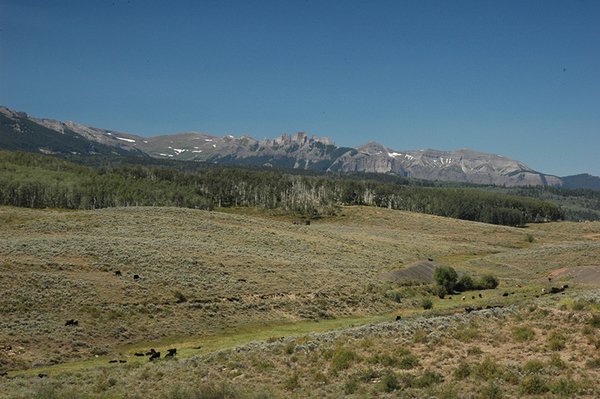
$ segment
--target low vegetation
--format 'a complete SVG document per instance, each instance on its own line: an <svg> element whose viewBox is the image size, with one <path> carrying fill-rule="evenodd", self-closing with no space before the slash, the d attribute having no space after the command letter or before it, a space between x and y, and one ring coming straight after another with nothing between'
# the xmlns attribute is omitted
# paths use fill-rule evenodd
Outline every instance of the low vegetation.
<svg viewBox="0 0 600 399"><path fill-rule="evenodd" d="M600 223L543 223L519 229L375 207L340 207L333 215L312 220L310 225L297 223L297 216L275 210L239 207L219 208L222 212L171 207L128 207L88 210L34 209L3 206L0 210L0 363L1 397L18 398L184 398L213 397L245 398L364 397L520 397L529 395L598 397L600 330L600 276L594 266L600 258ZM436 283L409 284L382 279L385 274L420 262L455 270L454 288L468 289L459 295L436 296ZM153 348L163 354L153 362L143 355ZM552 295L551 288L565 285L569 288ZM166 358L164 353L176 347L177 355ZM489 284L486 290L473 291L480 284Z"/></svg>
<svg viewBox="0 0 600 399"><path fill-rule="evenodd" d="M597 383L600 373L590 346L579 334L570 337L576 345L566 347L560 354L545 351L544 339L537 335L524 341L510 331L527 317L530 329L542 329L549 324L566 326L574 332L584 326L585 318L574 318L554 304L545 304L532 310L516 307L505 310L492 310L487 313L431 318L425 330L429 338L426 342L415 342L410 334L422 324L418 317L401 323L375 324L351 330L307 335L280 341L256 343L185 359L164 360L106 368L53 374L45 378L23 375L5 381L5 390L11 398L46 397L57 398L117 397L138 398L152 397L169 398L268 398L388 397L393 392L411 397L464 398L475 393L483 397L502 398L545 395L550 393L554 397L575 397L594 398L600 396L600 388ZM466 322L478 324L478 352L468 351L468 346L453 333Z"/></svg>

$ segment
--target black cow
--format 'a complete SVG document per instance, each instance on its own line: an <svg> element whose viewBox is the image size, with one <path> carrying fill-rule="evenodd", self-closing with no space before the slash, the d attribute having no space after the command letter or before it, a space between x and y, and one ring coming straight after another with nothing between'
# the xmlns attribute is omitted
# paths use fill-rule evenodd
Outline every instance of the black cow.
<svg viewBox="0 0 600 399"><path fill-rule="evenodd" d="M140 279L140 276L138 274L134 274L133 279L136 280Z"/></svg>
<svg viewBox="0 0 600 399"><path fill-rule="evenodd" d="M160 352L155 352L151 354L149 358L150 361L154 361L155 359L159 359L160 357Z"/></svg>
<svg viewBox="0 0 600 399"><path fill-rule="evenodd" d="M398 315L398 317L397 315L395 320L397 321L401 320L401 316Z"/></svg>
<svg viewBox="0 0 600 399"><path fill-rule="evenodd" d="M478 294L479 298L482 298L482 294L480 293Z"/></svg>
<svg viewBox="0 0 600 399"><path fill-rule="evenodd" d="M65 326L77 326L78 324L78 320L72 319L70 319L65 322Z"/></svg>
<svg viewBox="0 0 600 399"><path fill-rule="evenodd" d="M39 373L38 376L39 378L43 378L48 377L48 374L44 373Z"/></svg>
<svg viewBox="0 0 600 399"><path fill-rule="evenodd" d="M509 295L509 293L507 292L505 292L501 295L504 297L510 296Z"/></svg>
<svg viewBox="0 0 600 399"><path fill-rule="evenodd" d="M168 353L164 356L167 357L172 357L176 355L177 349L175 348L171 349L168 349L167 351Z"/></svg>
<svg viewBox="0 0 600 399"><path fill-rule="evenodd" d="M147 356L149 356L157 352L152 348L146 353L144 354Z"/></svg>
<svg viewBox="0 0 600 399"><path fill-rule="evenodd" d="M117 270L118 271L114 271L115 276L122 276L122 275L121 271Z"/></svg>
<svg viewBox="0 0 600 399"><path fill-rule="evenodd" d="M118 363L118 360L112 359L114 360L110 360L109 363Z"/></svg>
<svg viewBox="0 0 600 399"><path fill-rule="evenodd" d="M143 353L137 352L133 354L135 355L133 356L136 356L141 357L146 355Z"/></svg>

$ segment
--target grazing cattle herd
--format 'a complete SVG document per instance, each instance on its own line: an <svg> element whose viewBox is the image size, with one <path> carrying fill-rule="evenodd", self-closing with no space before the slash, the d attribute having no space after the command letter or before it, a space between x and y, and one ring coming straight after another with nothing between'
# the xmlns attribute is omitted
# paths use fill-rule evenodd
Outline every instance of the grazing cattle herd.
<svg viewBox="0 0 600 399"><path fill-rule="evenodd" d="M565 284L560 287L551 287L549 291L544 288L541 289L541 294L543 295L548 293L551 294L557 294L561 293L563 296L565 291L570 285ZM466 313L470 313L474 311L489 309L501 308L505 305L489 305L485 306L478 306L476 307L468 306L463 309ZM515 295L515 292L503 292L501 296L503 297L507 297L511 295ZM400 321L402 317L398 315L395 318L396 321ZM460 300L464 301L468 298L466 296L462 296ZM470 299L475 300L477 297L473 294ZM478 293L478 298L483 298L483 294ZM536 299L540 297L540 295L535 295ZM452 300L451 295L447 299ZM549 282L551 279L549 276ZM518 287L521 288L520 284Z"/></svg>
<svg viewBox="0 0 600 399"><path fill-rule="evenodd" d="M144 353L142 352L135 352L133 356L140 357L148 356L149 361L154 361L161 358L161 352L157 351L152 347L150 350ZM172 348L167 350L167 352L163 358L173 358L177 352L177 348ZM111 363L126 363L126 360L118 359L113 359L108 362Z"/></svg>
<svg viewBox="0 0 600 399"><path fill-rule="evenodd" d="M149 357L149 361L154 361L161 358L161 351L157 351L153 348L151 348L148 352L144 353L138 352L134 353L134 356L147 356ZM167 349L167 353L165 354L164 358L171 358L175 356L177 352L177 348L170 348L172 349Z"/></svg>
<svg viewBox="0 0 600 399"><path fill-rule="evenodd" d="M123 276L123 272L119 270L114 270L114 275L117 277L121 277ZM133 274L132 278L136 281L140 279L142 277L138 274Z"/></svg>
<svg viewBox="0 0 600 399"><path fill-rule="evenodd" d="M161 358L161 353L152 348L146 353L138 352L134 353L134 356L138 357L149 356L149 361L153 361ZM177 352L177 348L172 348L167 350L167 352L163 358L173 358ZM65 321L65 326L79 326L79 321L75 319L69 319ZM111 359L108 363L126 363L126 360L120 359ZM117 277L122 277L123 273L119 270L115 270L113 274ZM133 274L133 280L138 280L141 278L138 274ZM47 374L41 372L38 376L41 378L47 377ZM0 376L4 376L8 374L5 372L1 372ZM245 279L241 279L239 280L245 282Z"/></svg>
<svg viewBox="0 0 600 399"><path fill-rule="evenodd" d="M139 357L148 356L150 362L161 358L161 353L152 348L147 352L138 352L134 353L134 356ZM540 289L542 295L547 293L552 294L564 293L564 291L570 287L566 284L559 287L551 287L549 291L544 288ZM474 307L468 306L464 308L466 313L487 309L501 308L501 305L492 306L492 305ZM167 352L164 356L164 358L172 358L178 353L176 348L167 349ZM74 319L69 319L65 321L65 326L78 326L79 324L78 320ZM126 360L120 359L113 359L108 362L111 363L126 363ZM119 270L115 270L113 275L120 277L124 274ZM139 280L141 277L137 274L133 274L133 280ZM45 373L39 373L38 376L42 378L49 376ZM399 315L395 316L395 321L399 321L403 318ZM504 292L501 297L507 297L511 294ZM0 376L6 376L7 372L1 372ZM466 296L462 296L461 300L466 301ZM471 299L475 300L476 296L472 294ZM477 297L484 298L480 292ZM237 281L246 282L244 278ZM552 278L548 276L548 281L551 282ZM306 225L310 224L310 222L306 220ZM293 224L299 224L296 220ZM432 257L427 260L433 261ZM448 299L453 299L450 295Z"/></svg>

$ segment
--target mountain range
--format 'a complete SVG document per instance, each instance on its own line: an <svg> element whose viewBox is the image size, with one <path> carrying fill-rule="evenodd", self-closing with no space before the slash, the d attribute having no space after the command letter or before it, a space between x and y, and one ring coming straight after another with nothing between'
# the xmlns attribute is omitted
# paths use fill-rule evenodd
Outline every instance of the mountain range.
<svg viewBox="0 0 600 399"><path fill-rule="evenodd" d="M467 149L449 151L431 150L394 150L373 141L356 148L338 146L325 137L310 136L302 132L270 139L258 140L248 136L235 137L230 135L219 137L204 133L190 132L159 136L147 137L82 125L74 122L35 118L21 112L17 112L6 107L0 107L0 148L60 155L75 154L85 155L108 154L127 156L147 156L157 158L252 166L261 166L277 168L296 168L321 171L386 173L422 179L513 186L533 186L540 185L600 189L600 178L588 174L560 177L533 170L523 163L498 155L483 153Z"/></svg>

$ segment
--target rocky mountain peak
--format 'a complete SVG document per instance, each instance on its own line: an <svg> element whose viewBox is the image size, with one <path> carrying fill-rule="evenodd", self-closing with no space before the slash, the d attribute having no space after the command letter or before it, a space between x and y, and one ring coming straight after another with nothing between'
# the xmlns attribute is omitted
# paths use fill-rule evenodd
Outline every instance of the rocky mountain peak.
<svg viewBox="0 0 600 399"><path fill-rule="evenodd" d="M371 141L358 147L357 150L361 153L367 154L370 155L383 155L389 152L390 151L388 148L381 144L373 141Z"/></svg>
<svg viewBox="0 0 600 399"><path fill-rule="evenodd" d="M513 186L526 185L563 185L561 178L537 172L521 162L498 155L479 152L466 148L449 151L431 149L417 150L393 150L380 143L371 141L356 148L339 147L326 137L311 136L302 131L291 134L284 134L276 138L259 140L247 135L238 137L229 134L219 137L205 133L193 132L147 137L82 125L75 122L65 122L49 119L37 119L0 106L1 137L4 148L55 153L85 153L90 154L111 152L117 154L142 154L156 158L201 161L215 163L309 169L326 171L388 173L424 179L452 181ZM596 177L574 176L568 181L575 185L584 182L587 187ZM22 134L34 131L39 134Z"/></svg>

